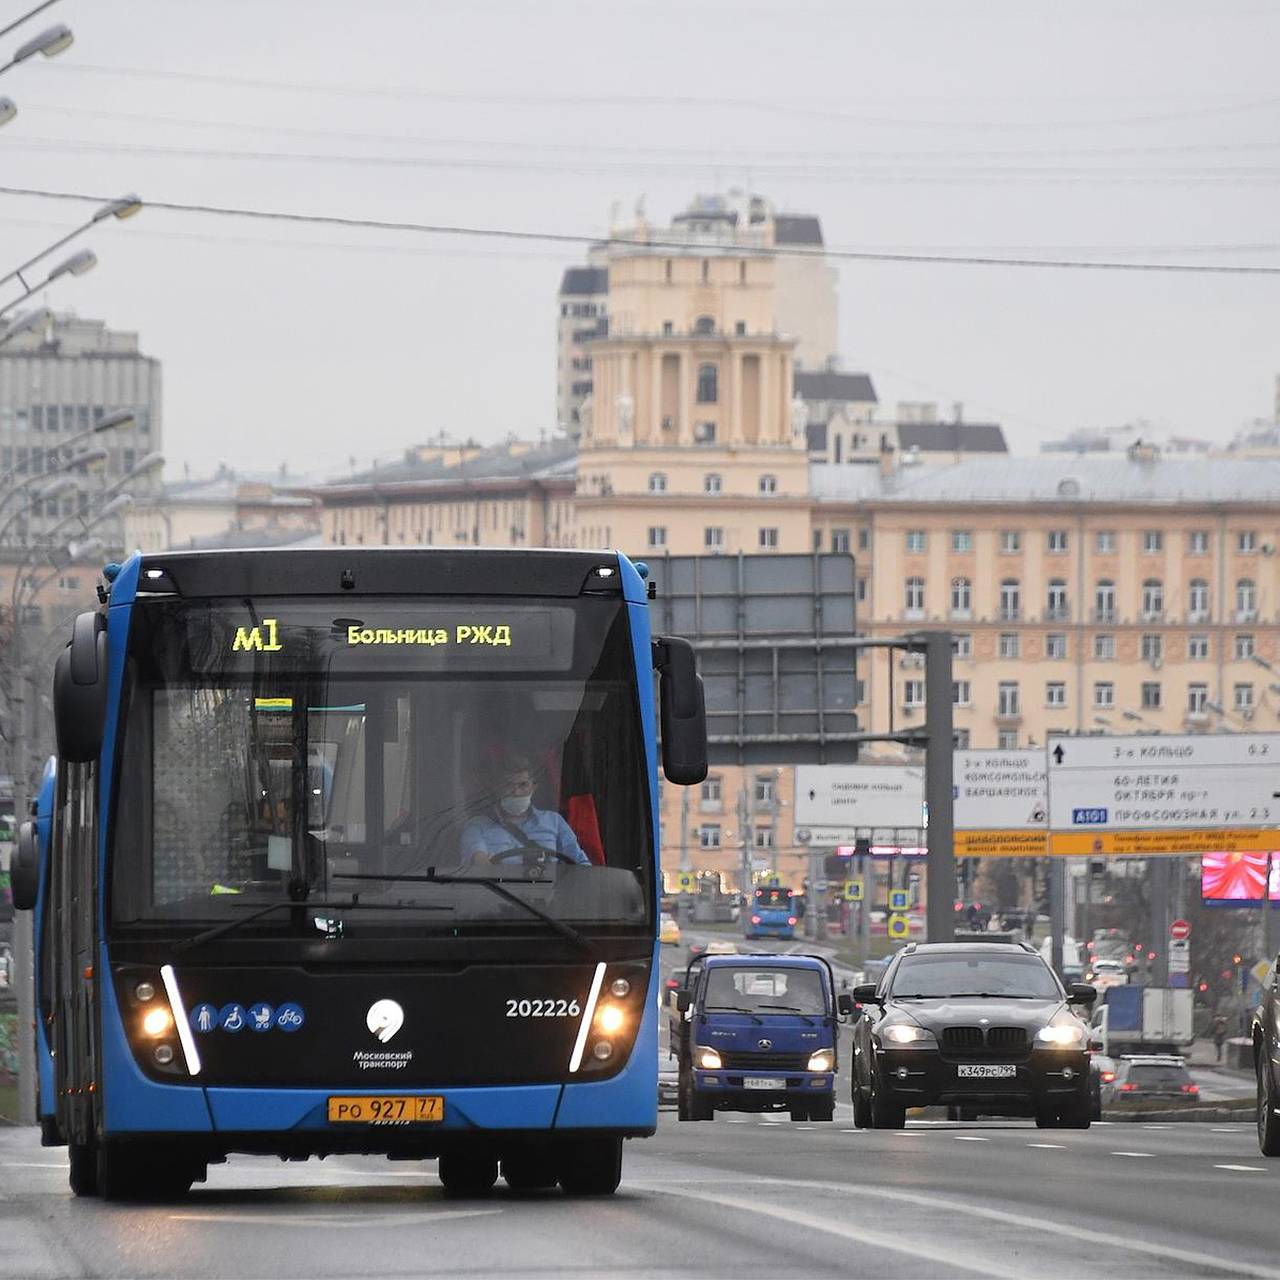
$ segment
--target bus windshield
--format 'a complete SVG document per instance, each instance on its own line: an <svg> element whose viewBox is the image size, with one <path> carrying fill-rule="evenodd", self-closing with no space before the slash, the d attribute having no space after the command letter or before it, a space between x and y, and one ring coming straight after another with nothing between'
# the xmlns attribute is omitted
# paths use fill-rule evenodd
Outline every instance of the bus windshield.
<svg viewBox="0 0 1280 1280"><path fill-rule="evenodd" d="M483 884L447 883L447 878L489 878L558 920L641 926L652 920L653 879L647 769L626 607L616 600L325 598L179 600L141 596L134 607L127 658L123 737L110 846L111 920L116 933L163 924L203 929L281 900L358 903L341 913L346 931L464 931L468 925L536 927L532 914ZM295 913L280 910L247 926L245 932L286 932Z"/></svg>

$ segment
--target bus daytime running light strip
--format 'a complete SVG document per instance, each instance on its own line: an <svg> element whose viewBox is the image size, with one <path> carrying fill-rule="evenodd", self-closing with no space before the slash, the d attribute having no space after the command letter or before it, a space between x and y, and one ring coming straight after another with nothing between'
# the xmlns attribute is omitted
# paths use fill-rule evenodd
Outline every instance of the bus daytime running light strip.
<svg viewBox="0 0 1280 1280"><path fill-rule="evenodd" d="M581 1064L589 1031L593 1021L595 1010L605 973L606 967L605 962L599 962L596 967L579 1030L569 1064L569 1073L576 1073Z"/></svg>
<svg viewBox="0 0 1280 1280"><path fill-rule="evenodd" d="M181 995L173 967L166 964L160 970L167 996L174 1014L178 1036L184 1052L189 1073L192 1077L197 1076L201 1069L201 1062Z"/></svg>

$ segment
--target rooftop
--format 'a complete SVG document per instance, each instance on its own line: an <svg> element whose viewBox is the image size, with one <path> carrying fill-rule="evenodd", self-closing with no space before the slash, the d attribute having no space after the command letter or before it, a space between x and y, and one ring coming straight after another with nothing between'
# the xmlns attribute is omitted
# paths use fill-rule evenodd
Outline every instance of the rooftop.
<svg viewBox="0 0 1280 1280"><path fill-rule="evenodd" d="M1009 453L1002 427L997 424L958 422L938 422L934 423L901 423L897 429L899 446L903 449L914 449L924 452Z"/></svg>
<svg viewBox="0 0 1280 1280"><path fill-rule="evenodd" d="M313 489L318 493L351 487L473 480L512 479L524 477L547 477L564 474L572 476L576 468L577 446L572 440L559 438L546 443L528 444L509 442L481 448L461 461L445 458L409 459L345 477L335 477Z"/></svg>
<svg viewBox="0 0 1280 1280"><path fill-rule="evenodd" d="M606 293L608 289L608 269L604 267L585 266L565 268L559 291L561 296L574 295L596 295Z"/></svg>
<svg viewBox="0 0 1280 1280"><path fill-rule="evenodd" d="M819 217L813 215L777 214L775 218L775 245L796 245L820 247L824 244Z"/></svg>
<svg viewBox="0 0 1280 1280"><path fill-rule="evenodd" d="M1082 456L1052 455L967 459L945 467L899 467L887 477L876 467L813 463L810 467L810 491L817 500L832 502L863 501L897 505L1012 504L1157 506L1194 503L1232 505L1280 503L1280 459L1215 457L1137 459L1124 454Z"/></svg>
<svg viewBox="0 0 1280 1280"><path fill-rule="evenodd" d="M865 403L877 403L877 398L870 376L863 373L849 373L830 370L807 371L796 370L793 385L796 394L806 401L853 401Z"/></svg>

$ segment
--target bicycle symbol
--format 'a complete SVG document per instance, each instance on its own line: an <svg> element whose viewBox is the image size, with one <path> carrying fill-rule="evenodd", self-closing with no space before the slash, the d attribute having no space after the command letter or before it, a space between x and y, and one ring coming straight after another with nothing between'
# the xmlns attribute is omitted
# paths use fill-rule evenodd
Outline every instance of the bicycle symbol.
<svg viewBox="0 0 1280 1280"><path fill-rule="evenodd" d="M285 1032L292 1032L301 1028L305 1021L305 1013L299 1005L292 1003L288 1003L279 1007L276 1013L275 1022L278 1029Z"/></svg>

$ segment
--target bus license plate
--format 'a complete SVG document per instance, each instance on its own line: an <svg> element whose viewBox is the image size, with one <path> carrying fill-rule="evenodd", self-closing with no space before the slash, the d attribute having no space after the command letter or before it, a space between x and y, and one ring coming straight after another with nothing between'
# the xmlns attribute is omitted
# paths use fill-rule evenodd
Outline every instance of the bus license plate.
<svg viewBox="0 0 1280 1280"><path fill-rule="evenodd" d="M760 1090L780 1090L785 1088L785 1080L781 1078L757 1077L745 1077L743 1083L745 1089Z"/></svg>
<svg viewBox="0 0 1280 1280"><path fill-rule="evenodd" d="M1015 1064L962 1064L957 1067L958 1078L1016 1078L1017 1069Z"/></svg>
<svg viewBox="0 0 1280 1280"><path fill-rule="evenodd" d="M403 1124L441 1123L444 1118L444 1098L440 1096L369 1095L365 1096L330 1096L327 1101L327 1118L330 1123Z"/></svg>

